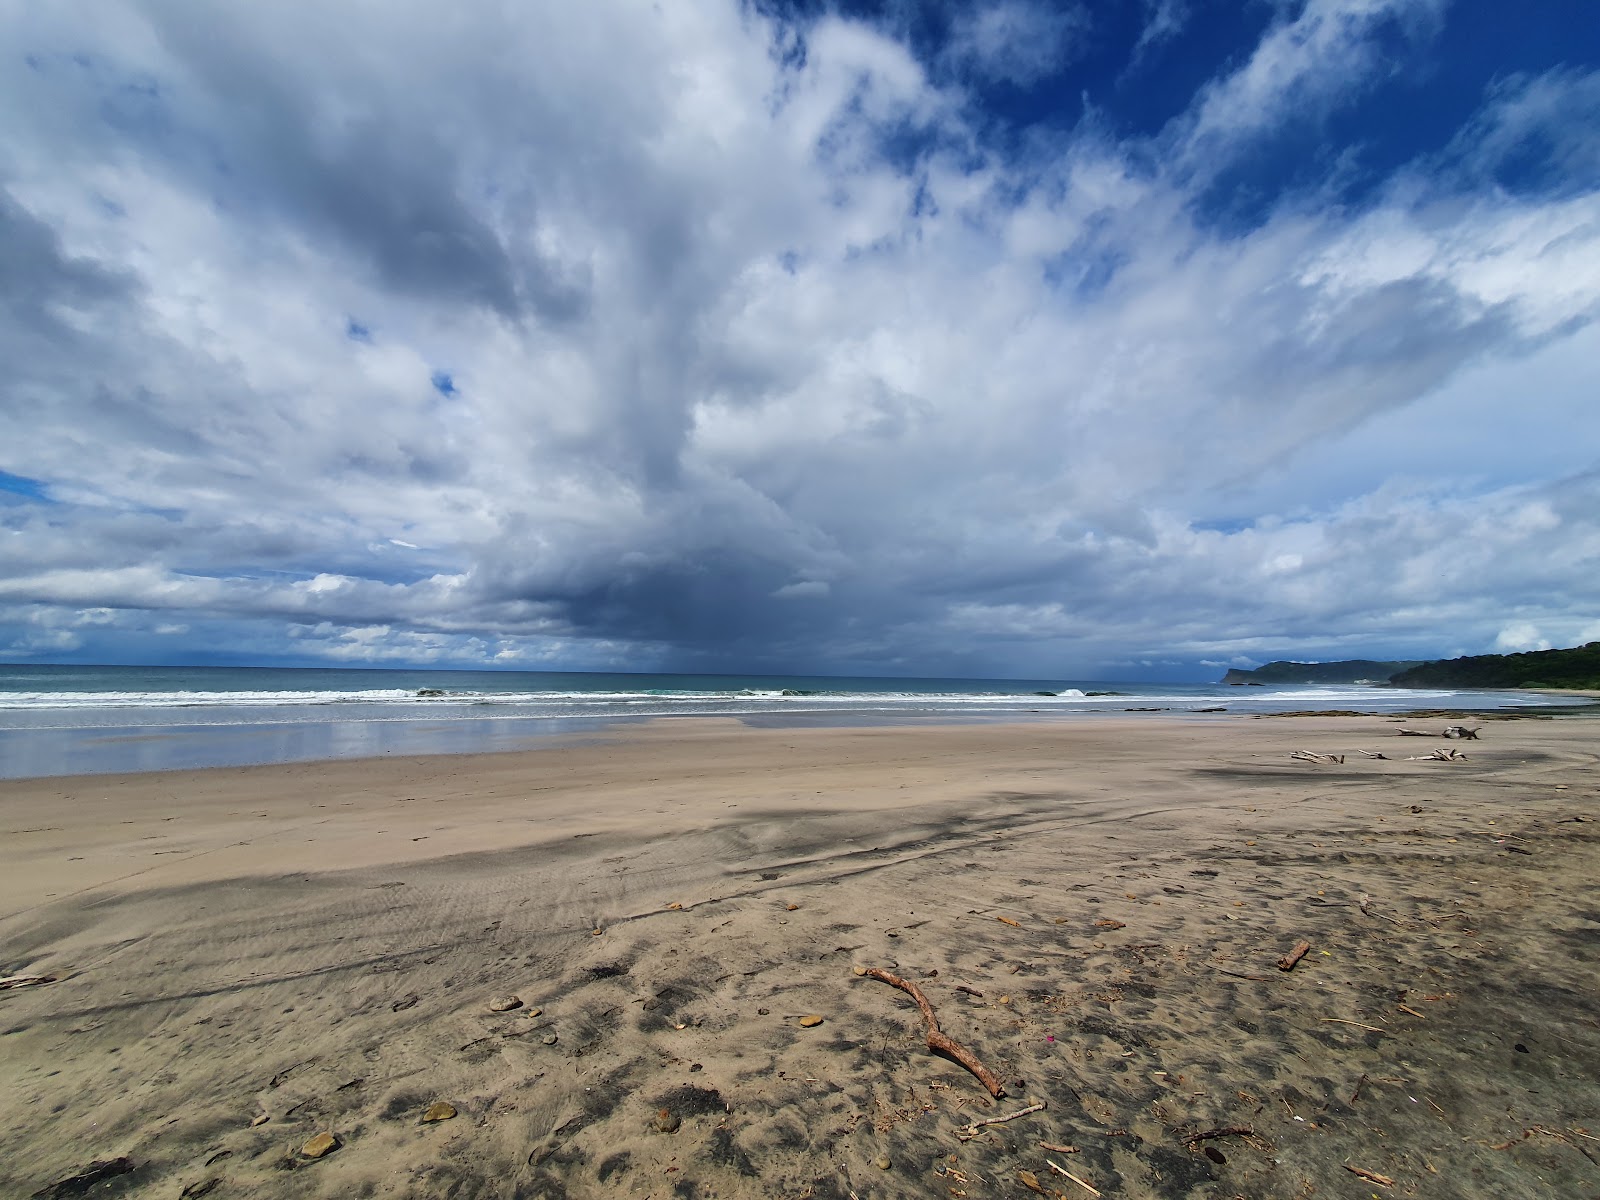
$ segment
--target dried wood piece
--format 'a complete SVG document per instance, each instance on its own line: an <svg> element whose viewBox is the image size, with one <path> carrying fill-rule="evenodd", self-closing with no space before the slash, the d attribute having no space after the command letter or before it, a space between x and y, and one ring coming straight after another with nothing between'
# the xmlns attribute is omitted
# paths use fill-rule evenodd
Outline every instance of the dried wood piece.
<svg viewBox="0 0 1600 1200"><path fill-rule="evenodd" d="M1021 928L1020 922L1011 918L1003 916L997 916L997 920L1010 926L1017 928Z"/></svg>
<svg viewBox="0 0 1600 1200"><path fill-rule="evenodd" d="M917 985L885 970L873 967L866 970L865 974L906 992L917 1004L928 1025L926 1041L929 1049L951 1059L971 1072L995 1098L1005 1097L1006 1093L1002 1083L973 1054L941 1032L933 1007Z"/></svg>
<svg viewBox="0 0 1600 1200"><path fill-rule="evenodd" d="M1459 761L1465 761L1467 756L1455 747L1441 747L1426 755L1416 756L1410 756L1407 761L1428 761L1433 760L1450 762Z"/></svg>
<svg viewBox="0 0 1600 1200"><path fill-rule="evenodd" d="M1221 1127L1197 1133L1186 1138L1185 1142L1191 1145L1202 1141L1225 1137L1235 1136L1250 1137L1255 1135L1252 1127Z"/></svg>
<svg viewBox="0 0 1600 1200"><path fill-rule="evenodd" d="M1357 1176L1372 1182L1387 1187L1394 1187L1394 1180L1381 1174L1346 1164L1344 1168Z"/></svg>
<svg viewBox="0 0 1600 1200"><path fill-rule="evenodd" d="M1358 749L1358 753L1369 759L1378 760L1387 760L1387 756L1382 753L1376 753Z"/></svg>
<svg viewBox="0 0 1600 1200"><path fill-rule="evenodd" d="M976 1120L957 1131L957 1137L964 1142L977 1136L982 1127L1002 1124L1042 1110L1046 1107L1044 1101L1037 1101L1024 1108L999 1117Z"/></svg>
<svg viewBox="0 0 1600 1200"><path fill-rule="evenodd" d="M1471 728L1460 725L1452 725L1443 730L1443 737L1454 739L1478 740L1479 728L1475 727Z"/></svg>
<svg viewBox="0 0 1600 1200"><path fill-rule="evenodd" d="M1297 750L1291 753L1290 757L1297 760L1318 764L1344 764L1345 756Z"/></svg>
<svg viewBox="0 0 1600 1200"><path fill-rule="evenodd" d="M1038 1144L1042 1148L1053 1152L1057 1152L1067 1154L1074 1154L1078 1153L1078 1148L1068 1145L1054 1144L1042 1141Z"/></svg>
<svg viewBox="0 0 1600 1200"><path fill-rule="evenodd" d="M1056 1171L1081 1186L1094 1196L1098 1197L1103 1194L1092 1185L1085 1180L1069 1171L1052 1160L1046 1159L1047 1164Z"/></svg>
<svg viewBox="0 0 1600 1200"><path fill-rule="evenodd" d="M1278 960L1276 965L1280 971L1291 971L1311 948L1311 942L1303 940L1296 943L1290 951Z"/></svg>

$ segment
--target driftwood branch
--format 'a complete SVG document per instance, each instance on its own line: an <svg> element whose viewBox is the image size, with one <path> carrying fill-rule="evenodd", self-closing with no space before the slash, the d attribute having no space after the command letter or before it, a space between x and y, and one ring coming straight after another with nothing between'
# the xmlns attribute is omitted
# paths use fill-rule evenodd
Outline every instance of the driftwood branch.
<svg viewBox="0 0 1600 1200"><path fill-rule="evenodd" d="M999 1079L991 1072L970 1052L940 1031L934 1009L926 997L916 985L890 972L877 968L866 968L865 974L906 992L917 1004L928 1025L926 1041L930 1050L951 1059L971 1072L995 1098L1005 1097L1006 1092Z"/></svg>
<svg viewBox="0 0 1600 1200"><path fill-rule="evenodd" d="M1297 760L1317 764L1343 764L1345 760L1344 755L1325 754L1300 750L1291 753L1290 757Z"/></svg>
<svg viewBox="0 0 1600 1200"><path fill-rule="evenodd" d="M1438 748L1429 754L1409 757L1407 761L1439 761L1454 762L1465 761L1467 756L1454 746Z"/></svg>
<svg viewBox="0 0 1600 1200"><path fill-rule="evenodd" d="M1042 1110L1047 1106L1040 1100L1009 1114L987 1119L975 1120L957 1131L957 1137L964 1142L977 1136L982 1127L1002 1124Z"/></svg>
<svg viewBox="0 0 1600 1200"><path fill-rule="evenodd" d="M1443 730L1443 736L1452 739L1478 740L1479 729L1475 727L1471 728L1459 725L1452 725Z"/></svg>
<svg viewBox="0 0 1600 1200"><path fill-rule="evenodd" d="M1309 941L1301 940L1286 954L1278 960L1276 965L1280 971L1291 971L1312 947Z"/></svg>
<svg viewBox="0 0 1600 1200"><path fill-rule="evenodd" d="M1046 1159L1047 1163L1051 1168L1079 1185L1094 1196L1098 1197L1103 1194L1092 1185L1085 1180L1069 1171L1052 1160Z"/></svg>
<svg viewBox="0 0 1600 1200"><path fill-rule="evenodd" d="M1358 749L1358 753L1369 759L1378 760L1386 760L1387 756L1382 753L1376 753Z"/></svg>

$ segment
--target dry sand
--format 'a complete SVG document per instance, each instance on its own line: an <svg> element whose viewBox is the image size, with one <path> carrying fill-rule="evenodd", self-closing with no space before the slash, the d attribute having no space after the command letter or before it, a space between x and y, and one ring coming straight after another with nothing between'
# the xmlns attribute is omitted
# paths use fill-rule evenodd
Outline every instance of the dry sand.
<svg viewBox="0 0 1600 1200"><path fill-rule="evenodd" d="M261 1197L996 1197L1034 1194L1121 1197L1600 1196L1600 780L1592 720L1492 721L1461 763L1404 761L1444 743L1396 736L1392 718L1220 718L896 729L758 731L712 721L679 722L529 753L0 783L0 975L56 975L56 982L0 990L0 1196L85 1194L64 1182L102 1162L90 1195ZM994 1101L962 1067L930 1053L911 999L853 967L882 966L921 984L948 1033L992 1067L1011 1094ZM1038 1099L1046 1108L964 1137L967 1122L1012 1113ZM1348 754L1342 766L1294 762L1299 748ZM1312 948L1290 973L1274 963L1301 938ZM324 1132L338 1148L313 1160L301 1148ZM439 1100L457 1115L422 1122Z"/></svg>

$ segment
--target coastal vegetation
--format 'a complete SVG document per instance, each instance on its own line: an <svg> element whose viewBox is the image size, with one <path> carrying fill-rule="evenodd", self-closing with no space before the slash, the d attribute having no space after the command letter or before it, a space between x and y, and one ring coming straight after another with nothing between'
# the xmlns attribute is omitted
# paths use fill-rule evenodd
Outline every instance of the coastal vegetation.
<svg viewBox="0 0 1600 1200"><path fill-rule="evenodd" d="M1462 657L1448 660L1387 662L1361 659L1326 663L1275 661L1254 670L1230 669L1221 682L1230 685L1370 683L1401 687L1540 688L1563 690L1600 690L1600 641L1573 648Z"/></svg>

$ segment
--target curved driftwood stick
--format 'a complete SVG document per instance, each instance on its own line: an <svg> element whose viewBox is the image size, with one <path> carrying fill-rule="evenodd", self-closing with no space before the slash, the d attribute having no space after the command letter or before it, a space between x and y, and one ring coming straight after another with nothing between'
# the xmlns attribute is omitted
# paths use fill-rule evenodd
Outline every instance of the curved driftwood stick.
<svg viewBox="0 0 1600 1200"><path fill-rule="evenodd" d="M996 1099L1007 1095L998 1078L991 1072L970 1052L940 1031L933 1007L916 985L890 972L877 968L867 968L865 974L906 992L918 1005L928 1025L926 1041L930 1050L949 1058L970 1071Z"/></svg>

